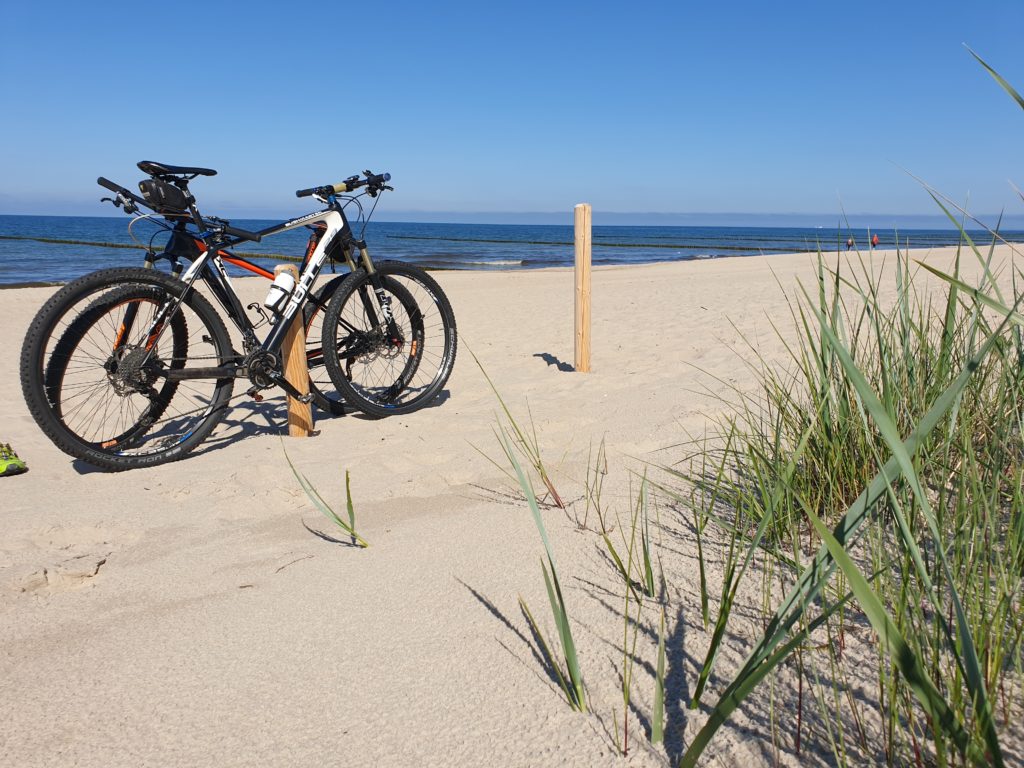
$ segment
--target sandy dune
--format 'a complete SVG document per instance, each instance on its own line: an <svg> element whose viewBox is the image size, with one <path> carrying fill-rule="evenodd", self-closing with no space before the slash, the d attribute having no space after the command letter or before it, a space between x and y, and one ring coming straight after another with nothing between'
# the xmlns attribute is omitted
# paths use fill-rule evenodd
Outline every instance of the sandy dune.
<svg viewBox="0 0 1024 768"><path fill-rule="evenodd" d="M0 358L0 441L12 443L31 469L0 482L0 766L450 766L661 765L677 757L707 716L685 708L709 637L699 619L691 530L677 512L662 504L658 538L671 602L667 748L648 746L656 635L640 634L628 758L615 754L613 711L621 725L622 589L594 533L577 528L589 452L604 438L608 451L607 506L626 514L642 463L680 461L687 432L699 435L723 406L712 394L749 385L750 344L769 360L785 360L770 318L789 329L788 299L814 280L813 256L795 255L596 269L593 276L593 373L572 373L572 271L436 273L456 309L461 345L455 371L440 403L413 415L375 422L357 415L318 421L316 437L284 440L294 464L342 510L345 469L350 471L359 532L372 544L366 551L351 546L306 500L283 457L284 398L274 396L259 404L242 398L212 439L184 461L142 471L105 475L73 461L49 443L30 418L21 396L16 356L31 316L54 288L4 290L0 324L9 351ZM541 544L528 509L498 466L496 399L469 353L471 348L523 423L531 414L547 461L570 511L544 511L569 603L593 712L573 713L546 672L517 601L522 594L544 626L553 631L540 569ZM774 758L765 694L715 737L707 765L761 764ZM738 639L723 651L722 674L742 661L744 646ZM779 760L797 765L783 723ZM244 295L262 298L265 281L241 280ZM949 264L949 250L926 255L940 267ZM644 616L645 627L657 626L654 610Z"/></svg>

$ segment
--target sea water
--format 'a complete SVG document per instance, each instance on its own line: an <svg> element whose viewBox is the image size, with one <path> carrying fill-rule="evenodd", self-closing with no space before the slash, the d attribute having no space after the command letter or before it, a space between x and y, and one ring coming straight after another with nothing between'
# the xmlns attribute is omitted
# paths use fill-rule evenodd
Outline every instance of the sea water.
<svg viewBox="0 0 1024 768"><path fill-rule="evenodd" d="M145 246L160 248L167 239L167 232L150 219L138 222L128 234L129 217L0 216L0 284L67 281L94 270L114 266L141 266ZM374 221L364 230L354 229L367 240L373 259L400 259L431 269L520 269L571 266L574 260L572 225L539 225L408 223ZM825 228L649 226L593 226L593 264L617 265L797 252L844 249L851 235L859 248L868 248L867 230L829 230ZM267 267L283 255L302 257L309 233L304 227L256 242L244 242L234 250ZM898 232L900 247L929 248L957 244L960 234L955 230L910 230ZM279 222L236 219L233 225L257 231ZM880 248L894 247L896 232L879 232ZM1024 240L1024 232L1004 232L1001 236L1014 241ZM136 246L132 248L115 248L83 243L108 243ZM981 232L972 233L978 242L989 242L990 236ZM53 243L46 240L74 240L81 244Z"/></svg>

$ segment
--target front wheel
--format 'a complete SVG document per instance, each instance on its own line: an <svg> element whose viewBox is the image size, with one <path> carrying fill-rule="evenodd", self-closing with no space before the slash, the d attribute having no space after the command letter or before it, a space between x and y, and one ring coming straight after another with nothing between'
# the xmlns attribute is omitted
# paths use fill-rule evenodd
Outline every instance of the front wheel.
<svg viewBox="0 0 1024 768"><path fill-rule="evenodd" d="M325 367L334 385L345 402L371 416L380 417L410 413L428 405L444 387L452 371L456 354L457 340L455 318L448 299L436 281L420 268L400 262L381 261L371 275L360 269L345 278L332 297L323 321L322 346Z"/></svg>

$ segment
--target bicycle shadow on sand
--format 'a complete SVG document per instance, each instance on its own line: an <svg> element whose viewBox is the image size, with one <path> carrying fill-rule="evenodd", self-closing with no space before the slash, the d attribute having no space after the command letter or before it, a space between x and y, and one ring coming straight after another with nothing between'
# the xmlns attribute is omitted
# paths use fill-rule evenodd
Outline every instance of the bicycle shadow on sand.
<svg viewBox="0 0 1024 768"><path fill-rule="evenodd" d="M241 402L230 407L227 414L206 440L186 457L198 456L225 448L246 439L267 434L280 434L287 431L287 401L284 397L264 400L258 403L254 401ZM83 475L108 471L97 467L76 458L71 465L78 474ZM318 410L315 416L316 422L336 418Z"/></svg>
<svg viewBox="0 0 1024 768"><path fill-rule="evenodd" d="M258 402L251 400L231 405L227 414L207 439L186 457L197 456L224 449L244 440L260 436L288 434L287 397L279 396ZM344 416L331 414L314 407L314 424L351 417L373 421L377 419L348 406ZM80 475L108 472L78 459L71 461L72 469ZM445 389L419 410L425 410L439 407L451 398L450 390ZM319 435L319 429L314 429L313 435Z"/></svg>

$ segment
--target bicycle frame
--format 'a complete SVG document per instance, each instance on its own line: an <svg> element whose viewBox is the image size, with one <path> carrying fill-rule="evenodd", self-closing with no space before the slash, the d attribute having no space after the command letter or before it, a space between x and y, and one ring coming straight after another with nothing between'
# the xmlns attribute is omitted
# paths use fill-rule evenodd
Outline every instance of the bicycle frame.
<svg viewBox="0 0 1024 768"><path fill-rule="evenodd" d="M243 336L243 355L230 365L169 371L168 378L174 380L249 376L259 390L276 383L294 397L303 397L280 371L278 354L289 325L301 311L322 268L329 257L337 260L341 256L353 272L358 268L352 254L356 250L377 296L377 307L367 293L362 295L363 304L375 325L381 317L393 334L394 319L384 285L377 274L364 241L355 238L343 207L330 188L308 191L327 205L327 209L294 218L253 233L233 228L219 219L204 219L193 201L188 204L188 211L166 217L178 220L164 254L175 263L181 256L192 262L180 277L190 291L200 277ZM271 273L232 254L226 250L248 240L256 240L312 224L318 225L315 246L307 249L298 280L284 309L275 319L268 335L261 343L255 333L256 327L243 308L225 268L225 261L272 279ZM147 342L147 348L154 347L184 297L166 304L153 320ZM149 203L128 190L101 178L98 183L118 193L118 200L130 199L152 209ZM199 228L199 233L191 233L185 227L189 221ZM130 312L126 321L129 325L134 322L134 312ZM147 258L147 266L153 266L153 259Z"/></svg>
<svg viewBox="0 0 1024 768"><path fill-rule="evenodd" d="M260 236L270 236L311 224L323 223L326 227L312 253L307 256L294 290L279 318L266 338L259 346L264 351L277 352L291 321L301 309L328 256L329 249L341 247L350 266L354 268L349 241L354 241L349 224L342 211L330 206L326 211L309 214L260 231ZM224 265L224 261L238 265L240 260L223 251L244 241L237 239L209 247L190 265L181 278L186 284L192 285L200 275L249 344L256 342L254 325L242 307ZM373 268L364 245L361 250L364 263L370 272ZM244 266L255 267L245 262Z"/></svg>

